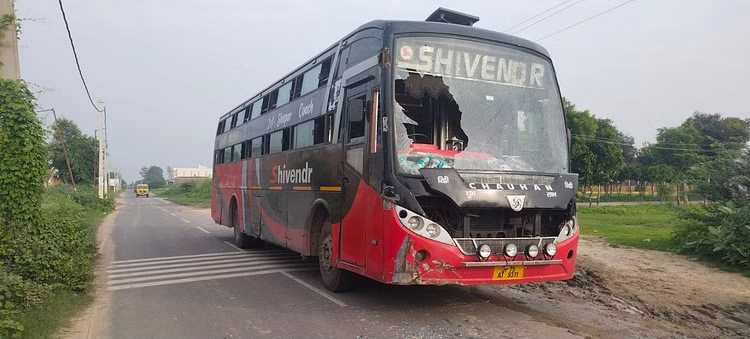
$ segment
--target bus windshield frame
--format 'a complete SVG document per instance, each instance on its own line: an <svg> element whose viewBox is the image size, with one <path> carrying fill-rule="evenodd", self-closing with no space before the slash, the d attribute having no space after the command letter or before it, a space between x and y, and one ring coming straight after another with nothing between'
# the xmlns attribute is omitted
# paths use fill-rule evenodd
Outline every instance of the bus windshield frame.
<svg viewBox="0 0 750 339"><path fill-rule="evenodd" d="M456 36L420 34L394 35L393 64L390 81L393 86L391 107L394 130L393 137L395 169L397 175L417 177L421 168L454 168L459 171L546 173L569 173L568 141L562 103L552 63L549 59L532 51L501 43Z"/></svg>

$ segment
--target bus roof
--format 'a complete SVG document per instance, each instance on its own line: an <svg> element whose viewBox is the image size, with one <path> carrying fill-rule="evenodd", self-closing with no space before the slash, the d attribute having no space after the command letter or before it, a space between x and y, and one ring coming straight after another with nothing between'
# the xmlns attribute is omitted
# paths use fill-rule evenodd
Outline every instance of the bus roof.
<svg viewBox="0 0 750 339"><path fill-rule="evenodd" d="M341 41L345 41L360 31L371 28L381 29L390 34L412 33L447 34L474 38L507 44L534 51L541 54L549 59L550 57L548 51L543 47L535 42L511 35L499 32L464 25L440 22L418 21L388 20L373 20L362 25L334 43L321 52L272 83L254 95L221 116L220 120L225 119L260 97L265 93L271 91L281 82L319 58L329 52L338 45Z"/></svg>

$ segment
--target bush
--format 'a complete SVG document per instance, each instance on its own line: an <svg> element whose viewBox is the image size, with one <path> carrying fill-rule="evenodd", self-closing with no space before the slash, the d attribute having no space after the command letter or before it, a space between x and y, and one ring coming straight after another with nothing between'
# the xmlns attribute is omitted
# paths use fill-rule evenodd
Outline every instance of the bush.
<svg viewBox="0 0 750 339"><path fill-rule="evenodd" d="M47 194L51 196L63 198L69 197L74 201L88 210L99 212L109 212L115 209L115 202L113 196L108 196L104 199L99 199L96 187L88 185L83 185L77 186L77 192L74 192L71 185L58 185L47 189Z"/></svg>
<svg viewBox="0 0 750 339"><path fill-rule="evenodd" d="M24 278L38 283L51 284L59 284L76 291L84 290L91 276L91 261L94 257L95 249L90 240L89 230L81 225L81 218L84 208L68 197L53 197L45 196L42 206L42 221L38 224L7 224L0 232L0 249L3 259L14 272Z"/></svg>
<svg viewBox="0 0 750 339"><path fill-rule="evenodd" d="M9 337L18 337L25 328L16 320L20 313L20 309L31 307L39 303L52 294L51 286L38 284L24 280L20 276L7 272L3 265L0 263L0 338Z"/></svg>
<svg viewBox="0 0 750 339"><path fill-rule="evenodd" d="M696 255L702 258L745 269L750 271L750 206L737 207L732 201L724 205L716 205L705 207L686 209L682 212L674 234L674 240L681 245L680 249L683 253Z"/></svg>

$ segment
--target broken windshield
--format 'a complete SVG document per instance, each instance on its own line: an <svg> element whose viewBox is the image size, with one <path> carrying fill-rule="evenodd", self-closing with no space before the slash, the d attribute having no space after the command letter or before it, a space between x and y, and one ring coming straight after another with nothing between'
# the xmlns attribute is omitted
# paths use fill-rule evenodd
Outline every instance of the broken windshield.
<svg viewBox="0 0 750 339"><path fill-rule="evenodd" d="M567 173L568 155L564 117L551 64L546 60L533 54L510 48L471 41L448 38L398 38L396 49L394 119L399 172L418 176L420 167L451 167L460 170L509 171Z"/></svg>

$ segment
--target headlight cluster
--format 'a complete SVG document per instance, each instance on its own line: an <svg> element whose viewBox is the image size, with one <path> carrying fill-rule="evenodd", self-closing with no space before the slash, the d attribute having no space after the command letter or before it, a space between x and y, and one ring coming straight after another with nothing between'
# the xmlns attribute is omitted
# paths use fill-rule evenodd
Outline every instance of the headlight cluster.
<svg viewBox="0 0 750 339"><path fill-rule="evenodd" d="M450 245L455 246L451 237L441 226L434 222L400 206L396 206L396 212L403 226L424 237Z"/></svg>

